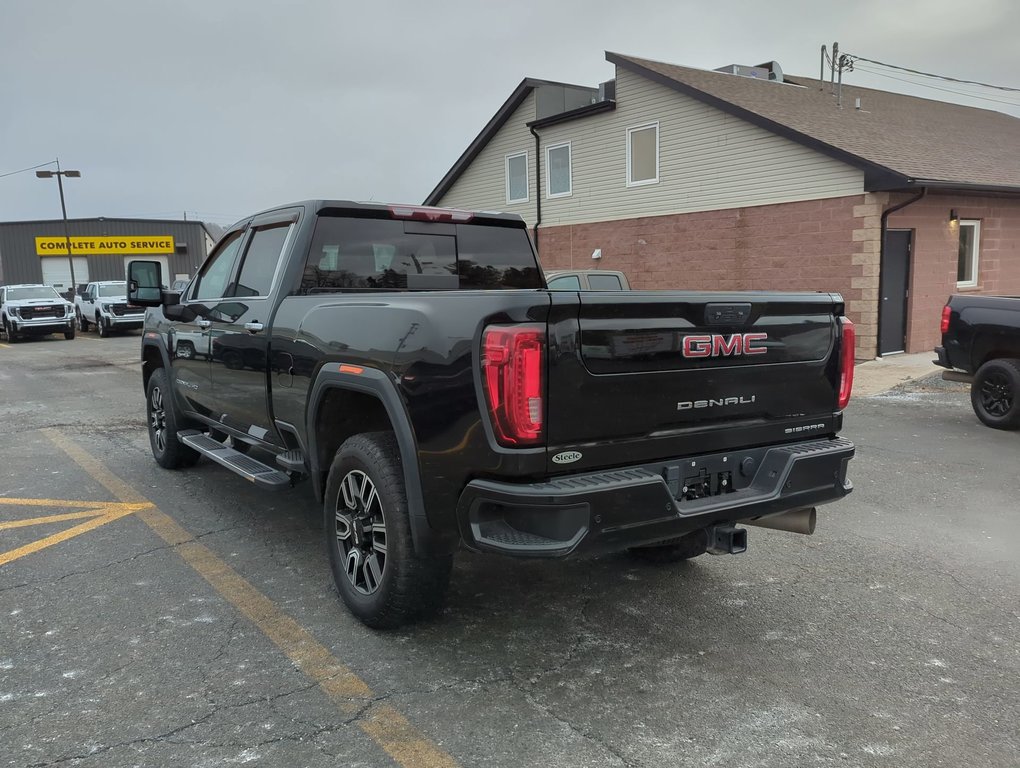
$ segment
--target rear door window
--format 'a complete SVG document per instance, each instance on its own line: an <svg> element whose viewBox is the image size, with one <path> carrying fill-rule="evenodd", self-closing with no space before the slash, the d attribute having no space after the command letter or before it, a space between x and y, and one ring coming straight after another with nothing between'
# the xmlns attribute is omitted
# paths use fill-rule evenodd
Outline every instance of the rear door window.
<svg viewBox="0 0 1020 768"><path fill-rule="evenodd" d="M300 293L309 293L342 290L390 290L481 288L539 288L542 284L525 229L351 217L319 216L302 279Z"/></svg>
<svg viewBox="0 0 1020 768"><path fill-rule="evenodd" d="M237 297L265 297L269 295L285 242L292 226L289 222L256 229L248 245L237 281L229 295Z"/></svg>
<svg viewBox="0 0 1020 768"><path fill-rule="evenodd" d="M622 290L622 285L618 275L607 275L589 274L588 277L589 288L592 290Z"/></svg>

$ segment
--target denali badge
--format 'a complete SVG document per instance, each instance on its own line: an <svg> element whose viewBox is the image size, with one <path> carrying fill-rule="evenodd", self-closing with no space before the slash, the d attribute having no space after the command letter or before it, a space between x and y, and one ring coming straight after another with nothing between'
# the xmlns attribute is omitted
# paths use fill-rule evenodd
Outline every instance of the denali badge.
<svg viewBox="0 0 1020 768"><path fill-rule="evenodd" d="M690 401L681 401L677 403L677 410L680 411L694 409L698 409L736 405L751 404L756 401L756 394L749 396L731 397L716 399Z"/></svg>
<svg viewBox="0 0 1020 768"><path fill-rule="evenodd" d="M685 336L683 340L682 353L685 358L699 358L725 356L758 355L767 353L767 347L756 345L756 342L766 341L768 337L766 333L740 333L727 336L721 334L691 335Z"/></svg>
<svg viewBox="0 0 1020 768"><path fill-rule="evenodd" d="M575 451L566 451L557 454L552 457L552 462L559 464L566 464L576 462L582 458L582 453Z"/></svg>

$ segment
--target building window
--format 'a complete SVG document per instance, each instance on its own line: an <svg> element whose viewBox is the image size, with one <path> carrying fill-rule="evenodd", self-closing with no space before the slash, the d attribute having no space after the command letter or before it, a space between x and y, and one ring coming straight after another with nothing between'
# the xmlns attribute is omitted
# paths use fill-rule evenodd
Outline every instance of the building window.
<svg viewBox="0 0 1020 768"><path fill-rule="evenodd" d="M527 152L520 153L506 156L506 191L508 204L525 203L529 201L528 188L528 163Z"/></svg>
<svg viewBox="0 0 1020 768"><path fill-rule="evenodd" d="M658 143L658 122L647 125L627 129L627 186L635 186L658 183L659 148Z"/></svg>
<svg viewBox="0 0 1020 768"><path fill-rule="evenodd" d="M957 283L957 287L973 287L978 285L980 229L980 222L975 220L961 220L958 225L959 233L959 241Z"/></svg>
<svg viewBox="0 0 1020 768"><path fill-rule="evenodd" d="M547 197L551 198L569 196L572 191L571 168L571 144L567 143L552 145L547 148Z"/></svg>

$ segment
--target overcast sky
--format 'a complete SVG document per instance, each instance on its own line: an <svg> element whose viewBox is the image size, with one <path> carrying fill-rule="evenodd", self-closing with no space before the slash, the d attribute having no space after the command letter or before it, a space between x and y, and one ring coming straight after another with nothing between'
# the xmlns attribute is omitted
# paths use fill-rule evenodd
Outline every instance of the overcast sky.
<svg viewBox="0 0 1020 768"><path fill-rule="evenodd" d="M390 2L191 0L61 0L1 0L0 5L0 175L59 157L64 167L82 170L83 178L66 181L68 216L200 217L223 225L259 209L297 199L317 197L420 203L525 75L593 86L615 75L603 56L606 50L702 68L777 60L786 72L818 77L820 45L838 41L842 51L914 69L1020 88L1020 2L1007 0L857 0L846 2L764 0L727 2L559 0ZM25 173L0 178L0 221L60 217L56 184ZM857 70L847 82L982 106L1020 116L1020 95L924 79L929 84L1009 102L982 101ZM918 78L884 69L904 81Z"/></svg>

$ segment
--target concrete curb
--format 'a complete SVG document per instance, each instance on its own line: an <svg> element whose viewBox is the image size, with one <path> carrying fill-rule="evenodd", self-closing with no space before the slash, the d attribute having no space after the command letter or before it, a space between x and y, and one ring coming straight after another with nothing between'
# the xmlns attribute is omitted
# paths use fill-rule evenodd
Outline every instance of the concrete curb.
<svg viewBox="0 0 1020 768"><path fill-rule="evenodd" d="M873 396L889 390L906 382L920 380L943 370L932 362L935 356L932 351L923 353L894 355L858 363L855 368L853 395L859 397Z"/></svg>

